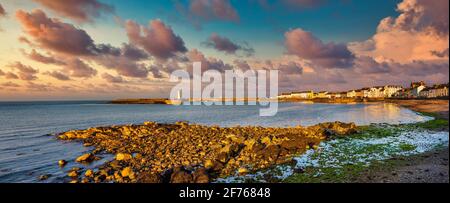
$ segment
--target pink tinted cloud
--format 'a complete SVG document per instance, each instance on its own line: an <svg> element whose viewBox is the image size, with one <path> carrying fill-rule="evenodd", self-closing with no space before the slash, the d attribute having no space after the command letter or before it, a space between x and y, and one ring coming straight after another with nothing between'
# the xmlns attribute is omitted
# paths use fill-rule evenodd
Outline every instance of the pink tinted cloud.
<svg viewBox="0 0 450 203"><path fill-rule="evenodd" d="M145 27L141 26L134 21L128 20L125 24L126 29L129 40L131 43L146 50L149 54L159 59L163 59L164 60L174 56L178 53L183 53L187 51L187 50L181 37L177 35L173 32L172 28L168 26L159 20L154 20L150 21L149 26Z"/></svg>
<svg viewBox="0 0 450 203"><path fill-rule="evenodd" d="M71 78L67 75L59 71L49 71L44 73L44 74L48 75L58 80L65 81L71 80L69 79Z"/></svg>
<svg viewBox="0 0 450 203"><path fill-rule="evenodd" d="M292 54L297 56L303 59L310 60L314 63L320 66L327 68L344 68L351 67L354 57L345 44L324 43L319 39L315 37L312 33L305 31L301 29L295 29L285 33L285 46L287 50L288 54Z"/></svg>
<svg viewBox="0 0 450 203"><path fill-rule="evenodd" d="M25 55L32 60L42 63L47 64L62 65L66 65L64 64L66 63L61 60L57 59L53 56L46 56L38 52L34 49L29 53L26 53L24 52Z"/></svg>
<svg viewBox="0 0 450 203"><path fill-rule="evenodd" d="M6 16L6 12L2 5L0 3L0 17L2 17Z"/></svg>
<svg viewBox="0 0 450 203"><path fill-rule="evenodd" d="M67 73L71 76L73 77L84 78L89 78L94 76L97 74L97 70L96 70L81 60L76 58L75 58L66 62L67 64L63 67L63 71Z"/></svg>
<svg viewBox="0 0 450 203"><path fill-rule="evenodd" d="M93 60L97 63L105 67L105 68L112 69L122 76L140 78L147 78L149 71L147 65L141 62L142 61L149 59L148 54L143 50L138 48L133 45L129 44L123 44L119 50L118 48L118 53L112 54L105 54L94 57L93 56Z"/></svg>
<svg viewBox="0 0 450 203"><path fill-rule="evenodd" d="M201 66L202 71L212 70L216 70L220 71L231 70L235 68L232 65L228 64L221 60L213 57L206 57L203 53L196 49L192 49L194 50L190 50L187 54L188 60L189 58L188 64L189 68L191 66L193 62L202 62L202 68Z"/></svg>
<svg viewBox="0 0 450 203"><path fill-rule="evenodd" d="M12 69L17 71L14 75L10 75L11 77L16 79L18 77L19 79L28 81L32 80L36 80L37 78L36 74L40 72L38 70L31 67L32 66L25 65L20 62L16 62L9 65ZM16 75L17 77L13 76Z"/></svg>
<svg viewBox="0 0 450 203"><path fill-rule="evenodd" d="M206 45L205 46L213 48L219 51L226 52L224 53L236 55L238 54L237 51L241 52L246 56L252 56L255 52L253 48L249 47L245 42L244 45L242 45L238 44L225 37L219 36L218 34L214 33L208 38L208 40L202 44Z"/></svg>
<svg viewBox="0 0 450 203"><path fill-rule="evenodd" d="M61 22L57 19L48 18L46 14L41 10L34 10L29 13L19 9L16 13L16 17L22 25L23 29L37 44L44 48L57 52L73 55L91 55L95 53L97 49L91 37L83 30L77 28L70 24Z"/></svg>
<svg viewBox="0 0 450 203"><path fill-rule="evenodd" d="M102 76L102 78L106 80L107 82L112 83L122 83L126 81L119 75L120 76L114 76L110 74L106 73L103 73Z"/></svg>
<svg viewBox="0 0 450 203"><path fill-rule="evenodd" d="M239 20L239 16L235 8L231 4L230 0L190 0L189 10L192 16L199 17L203 20L209 21L210 20L222 20L238 22Z"/></svg>
<svg viewBox="0 0 450 203"><path fill-rule="evenodd" d="M405 0L398 4L397 9L400 14L398 17L388 17L380 21L375 35L365 42L355 42L350 44L350 47L356 55L364 55L373 57L378 61L392 61L402 63L412 63L418 60L448 60L448 54L446 54L449 47L449 31L448 33L449 25L449 1L445 0L436 0L432 1L424 0Z"/></svg>
<svg viewBox="0 0 450 203"><path fill-rule="evenodd" d="M70 18L78 22L84 23L85 22L93 22L96 18L100 17L104 13L113 13L114 9L112 6L102 3L97 0L33 0L36 2L51 10L60 16Z"/></svg>

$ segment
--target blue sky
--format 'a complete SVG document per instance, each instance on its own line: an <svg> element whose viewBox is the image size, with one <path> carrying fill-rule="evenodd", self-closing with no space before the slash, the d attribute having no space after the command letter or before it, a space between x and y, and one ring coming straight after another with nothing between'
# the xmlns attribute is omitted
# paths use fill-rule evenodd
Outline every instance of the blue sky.
<svg viewBox="0 0 450 203"><path fill-rule="evenodd" d="M237 23L233 22L216 21L203 23L201 29L193 28L194 25L186 20L184 16L177 11L176 4L180 3L187 6L187 1L162 0L138 1L104 0L103 2L114 5L118 16L124 19L131 19L146 25L150 19L160 19L169 24L184 40L187 46L202 49L199 45L213 33L217 33L239 42L247 42L257 50L256 55L261 58L271 58L274 54L281 55L283 51L283 35L288 29L299 28L312 32L319 38L326 42L340 42L344 43L369 39L375 32L380 20L388 16L396 17L398 14L395 9L400 0L387 0L382 3L378 0L332 0L322 5L311 8L290 9L276 4L278 1L270 1L275 5L269 9L260 5L257 0L247 1L232 0L232 4L239 14L241 20ZM109 23L115 23L111 19ZM211 50L203 50L207 52Z"/></svg>

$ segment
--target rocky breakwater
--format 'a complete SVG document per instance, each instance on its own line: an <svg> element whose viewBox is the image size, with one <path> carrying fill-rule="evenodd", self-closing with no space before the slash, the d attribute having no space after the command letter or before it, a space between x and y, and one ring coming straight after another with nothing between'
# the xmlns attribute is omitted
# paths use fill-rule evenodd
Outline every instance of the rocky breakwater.
<svg viewBox="0 0 450 203"><path fill-rule="evenodd" d="M88 170L83 173L81 168L75 172L71 171L68 175L72 178L72 182L80 182L84 183L95 182L144 183L208 183L219 177L225 177L233 175L241 175L292 161L292 157L303 153L310 148L317 148L320 142L335 136L345 136L356 132L356 125L337 122L320 124L308 127L276 128L252 127L236 127L224 128L213 126L192 125L185 122L178 122L174 124L160 124L152 122L146 122L141 125L116 126L91 128L86 130L71 131L59 134L58 138L62 140L73 140L83 142L85 146L94 146L95 148L92 152L75 159L79 162L89 162L98 160L98 154L103 153L115 154L115 159L106 163L94 170Z"/></svg>

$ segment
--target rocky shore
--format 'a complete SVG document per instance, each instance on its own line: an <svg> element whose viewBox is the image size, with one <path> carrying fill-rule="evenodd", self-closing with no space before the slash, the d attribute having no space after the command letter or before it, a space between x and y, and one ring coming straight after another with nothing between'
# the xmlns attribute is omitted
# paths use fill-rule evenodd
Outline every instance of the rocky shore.
<svg viewBox="0 0 450 203"><path fill-rule="evenodd" d="M301 126L289 128L237 127L224 128L215 126L204 126L178 122L174 124L161 124L153 122L146 122L141 125L136 125L101 127L66 132L58 134L58 139L84 142L84 146L93 146L94 150L75 159L78 162L87 164L100 159L103 153L115 154L114 160L108 161L98 168L85 170L81 168L74 168L69 171L68 175L73 183L98 183L105 182L128 183L208 183L218 178L236 175L242 175L281 164L292 162L293 156L301 154L310 149L316 149L320 142L338 136L346 136L357 132L356 124L336 122L320 124L308 127ZM60 167L64 167L67 162L62 159L59 163Z"/></svg>

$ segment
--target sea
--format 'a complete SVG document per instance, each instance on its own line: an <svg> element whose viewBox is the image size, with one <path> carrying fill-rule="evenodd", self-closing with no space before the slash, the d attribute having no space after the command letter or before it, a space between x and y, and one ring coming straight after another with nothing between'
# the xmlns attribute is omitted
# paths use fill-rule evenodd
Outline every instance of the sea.
<svg viewBox="0 0 450 203"><path fill-rule="evenodd" d="M74 162L75 158L93 149L85 146L81 143L56 140L56 134L70 130L104 126L128 124L139 124L149 120L162 123L174 123L178 121L186 121L190 123L228 127L239 126L291 127L300 125L305 126L313 125L318 123L338 121L347 122L354 122L358 125L366 125L374 123L383 123L394 124L420 122L429 119L408 109L400 107L394 104L384 103L352 104L287 103L279 103L277 115L270 117L263 117L259 116L259 109L268 107L247 105L241 106L206 106L134 105L110 104L106 101L53 101L49 102L0 102L0 183L63 182L67 180L66 173L73 167L94 168L111 159L112 155L105 154L101 160L89 165L80 165ZM58 167L58 162L61 158L70 162L63 168ZM46 181L40 181L38 176L52 174Z"/></svg>

